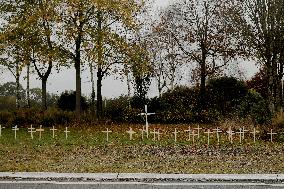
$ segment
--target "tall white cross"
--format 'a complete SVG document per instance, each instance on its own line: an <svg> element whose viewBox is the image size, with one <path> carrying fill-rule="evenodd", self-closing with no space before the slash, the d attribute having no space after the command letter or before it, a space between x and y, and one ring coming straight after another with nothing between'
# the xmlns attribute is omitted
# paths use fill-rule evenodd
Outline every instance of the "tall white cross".
<svg viewBox="0 0 284 189"><path fill-rule="evenodd" d="M209 130L211 129L207 129L207 130L208 131L203 133L207 134L207 138L208 142L207 140L208 147L210 144L210 134L211 134L215 133Z"/></svg>
<svg viewBox="0 0 284 189"><path fill-rule="evenodd" d="M106 133L107 137L106 141L108 142L109 140L109 133L112 133L112 131L107 128L107 129L108 130L104 131L101 132Z"/></svg>
<svg viewBox="0 0 284 189"><path fill-rule="evenodd" d="M17 131L19 131L19 129L17 125L13 127L12 128L13 132L14 130L14 137L16 140L17 136Z"/></svg>
<svg viewBox="0 0 284 189"><path fill-rule="evenodd" d="M218 144L220 143L220 133L222 133L222 130L221 129L217 127L217 128L212 130L215 132L216 132L216 133Z"/></svg>
<svg viewBox="0 0 284 189"><path fill-rule="evenodd" d="M189 128L186 130L183 131L187 133L188 131L188 141L192 140L191 139L191 133L192 131L190 125Z"/></svg>
<svg viewBox="0 0 284 189"><path fill-rule="evenodd" d="M266 134L270 135L271 138L270 139L271 142L273 142L273 135L276 135L278 133L273 133L273 129L271 129L271 132Z"/></svg>
<svg viewBox="0 0 284 189"><path fill-rule="evenodd" d="M66 127L64 133L65 131L66 141L68 137L68 133L71 131L68 131L68 127Z"/></svg>
<svg viewBox="0 0 284 189"><path fill-rule="evenodd" d="M57 129L55 129L54 125L52 129L50 129L52 132L52 137L54 140L55 136L55 131L57 131Z"/></svg>
<svg viewBox="0 0 284 189"><path fill-rule="evenodd" d="M199 127L201 126L198 125L198 127L193 129L197 130L197 137L200 138L200 130L204 129Z"/></svg>
<svg viewBox="0 0 284 189"><path fill-rule="evenodd" d="M235 134L230 125L228 132L227 130L228 135L228 139L229 139L232 144L233 142L233 135Z"/></svg>
<svg viewBox="0 0 284 189"><path fill-rule="evenodd" d="M244 136L244 131L241 127L239 130L240 131L235 133L239 134L239 142L241 143Z"/></svg>
<svg viewBox="0 0 284 189"><path fill-rule="evenodd" d="M175 142L177 142L177 135L179 132L175 127L175 131L173 133L175 138Z"/></svg>
<svg viewBox="0 0 284 189"><path fill-rule="evenodd" d="M33 133L37 132L35 130L35 128L33 128L32 124L30 128L28 128L28 132L30 133L31 137L31 139L34 139Z"/></svg>
<svg viewBox="0 0 284 189"><path fill-rule="evenodd" d="M256 140L256 134L260 132L255 129L257 128L254 128L253 132L250 133L253 134L254 142L255 144Z"/></svg>
<svg viewBox="0 0 284 189"><path fill-rule="evenodd" d="M2 137L2 129L6 128L1 126L3 125L0 125L0 137Z"/></svg>
<svg viewBox="0 0 284 189"><path fill-rule="evenodd" d="M125 131L129 134L130 138L131 141L133 139L133 135L137 132L133 131L134 130L130 127L129 131Z"/></svg>
<svg viewBox="0 0 284 189"><path fill-rule="evenodd" d="M138 114L144 116L145 116L146 123L146 127L147 139L149 136L149 128L148 117L149 115L153 115L156 113L148 113L148 109L146 104L145 107L145 113Z"/></svg>
<svg viewBox="0 0 284 189"><path fill-rule="evenodd" d="M36 132L39 132L39 139L43 138L42 137L42 132L44 132L44 128L43 130L42 126L41 124L39 129L36 129Z"/></svg>

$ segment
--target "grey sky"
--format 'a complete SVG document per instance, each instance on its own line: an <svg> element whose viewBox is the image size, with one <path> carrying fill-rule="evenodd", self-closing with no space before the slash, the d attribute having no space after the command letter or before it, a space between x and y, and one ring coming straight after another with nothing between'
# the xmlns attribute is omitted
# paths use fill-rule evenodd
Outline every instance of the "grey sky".
<svg viewBox="0 0 284 189"><path fill-rule="evenodd" d="M75 70L73 65L70 69L62 69L59 74L54 69L52 74L48 80L47 91L54 93L60 93L66 90L75 90ZM123 94L127 94L127 86L125 81L117 80L112 75L103 80L102 95L105 97L110 98L119 96ZM90 96L91 87L90 78L90 73L86 70L82 75L82 91L85 96ZM242 63L241 68L242 66L247 73L247 77L251 77L256 71L256 67L250 63ZM15 81L11 74L6 70L0 77L1 84L9 81ZM31 88L37 87L41 87L41 81L36 79L36 74L31 75ZM166 6L171 0L156 0L155 7L161 7ZM154 82L151 87L149 92L149 96L154 96L158 94ZM21 83L25 88L26 84L26 80L21 79ZM22 74L22 78L26 76L25 69ZM182 84L186 84L185 80Z"/></svg>

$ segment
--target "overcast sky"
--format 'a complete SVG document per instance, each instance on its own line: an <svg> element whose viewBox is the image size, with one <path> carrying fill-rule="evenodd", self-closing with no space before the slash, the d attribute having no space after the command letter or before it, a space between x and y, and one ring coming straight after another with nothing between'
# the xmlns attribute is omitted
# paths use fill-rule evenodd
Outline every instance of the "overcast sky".
<svg viewBox="0 0 284 189"><path fill-rule="evenodd" d="M67 90L75 90L75 70L73 65L70 69L63 69L58 73L54 70L48 80L47 89L49 92L56 93L61 93ZM103 80L102 95L105 97L110 98L117 97L123 94L127 94L127 85L125 81L117 80L113 77L110 76ZM82 91L85 96L90 96L91 86L90 80L90 76L89 72L84 72L82 75ZM256 71L256 67L250 63L243 63L241 67L245 69L247 73L247 77L251 77ZM1 84L2 84L8 81L15 81L11 74L6 70L0 77ZM36 79L36 73L31 78L31 88L41 87L41 81ZM155 7L161 7L166 6L171 0L156 0ZM152 85L149 92L149 96L152 97L157 95L157 91L154 83ZM26 84L26 80L21 79L21 83L25 88ZM25 77L25 69L22 74L22 77ZM181 84L186 84L187 80L186 80Z"/></svg>

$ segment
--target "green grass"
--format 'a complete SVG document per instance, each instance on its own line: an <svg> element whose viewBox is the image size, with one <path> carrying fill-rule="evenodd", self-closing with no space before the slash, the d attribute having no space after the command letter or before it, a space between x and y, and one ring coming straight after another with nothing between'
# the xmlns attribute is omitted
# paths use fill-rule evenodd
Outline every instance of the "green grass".
<svg viewBox="0 0 284 189"><path fill-rule="evenodd" d="M30 172L37 171L64 172L134 172L169 173L284 173L284 151L283 144L279 142L272 143L265 141L258 140L256 144L253 143L252 138L247 137L245 141L240 144L236 136L234 144L230 144L226 136L222 133L221 142L218 146L215 136L211 138L211 145L207 147L207 135L202 135L194 145L191 141L186 141L187 134L183 133L179 133L179 140L176 144L172 133L174 127L168 127L157 125L151 127L162 128L164 133L160 141L153 141L150 139L142 141L140 133L137 134L134 141L129 141L129 137L125 131L129 129L129 125L117 125L113 126L87 126L81 128L75 127L68 128L71 132L68 136L68 140L65 139L64 127L58 128L56 139L52 139L52 132L46 127L41 140L39 140L37 132L32 140L26 128L21 128L17 135L17 140L14 139L14 134L10 128L2 130L2 136L0 139L0 171L26 171ZM101 132L107 127L113 131L110 135L110 141L106 143L106 134ZM137 133L141 125L131 125ZM179 130L184 130L187 126L178 125Z"/></svg>

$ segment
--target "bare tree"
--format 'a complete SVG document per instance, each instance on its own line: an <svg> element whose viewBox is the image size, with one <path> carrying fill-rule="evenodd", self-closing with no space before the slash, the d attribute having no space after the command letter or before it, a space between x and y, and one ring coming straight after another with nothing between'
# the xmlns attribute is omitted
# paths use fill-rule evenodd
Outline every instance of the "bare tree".
<svg viewBox="0 0 284 189"><path fill-rule="evenodd" d="M164 23L162 29L173 37L182 51L185 58L193 63L197 63L198 73L198 77L200 80L200 97L199 101L201 110L205 108L206 89L205 87L208 76L217 72L228 63L229 63L231 59L237 56L237 48L234 37L234 31L227 19L228 9L228 2L225 0L179 0L167 8L162 16L162 20Z"/></svg>
<svg viewBox="0 0 284 189"><path fill-rule="evenodd" d="M241 39L241 45L243 45L249 53L250 57L255 58L263 67L266 72L269 81L267 86L268 100L270 105L270 109L274 112L274 107L279 108L281 104L282 89L281 88L281 81L283 77L284 55L284 8L284 1L278 0L250 0L244 1L237 0L233 1L234 9L231 10L232 15L231 17L234 22L234 26L238 28L238 33Z"/></svg>

